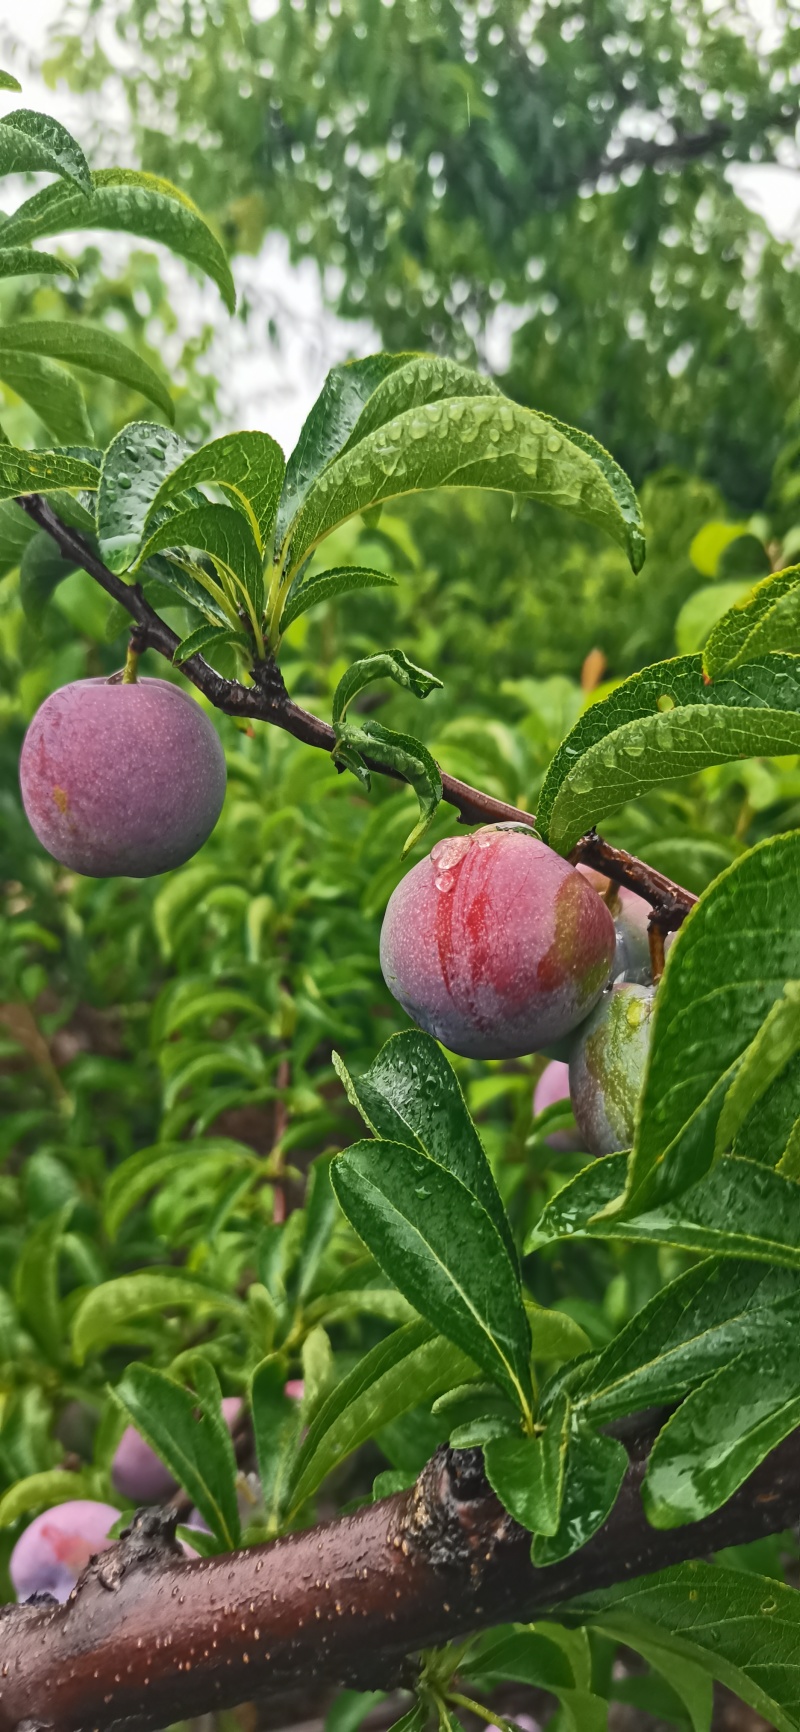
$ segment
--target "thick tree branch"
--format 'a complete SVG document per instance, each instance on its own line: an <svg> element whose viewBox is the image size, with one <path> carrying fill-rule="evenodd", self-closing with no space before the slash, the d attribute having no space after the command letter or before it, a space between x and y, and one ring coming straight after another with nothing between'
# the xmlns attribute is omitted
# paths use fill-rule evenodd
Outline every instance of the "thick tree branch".
<svg viewBox="0 0 800 1732"><path fill-rule="evenodd" d="M332 727L293 702L286 691L280 671L273 660L254 669L252 688L222 677L198 654L181 663L181 671L220 711L233 716L258 720L280 727L305 744L330 752L336 741ZM53 539L63 556L83 567L114 601L122 605L136 622L132 640L138 651L150 647L171 662L180 639L151 606L139 585L129 584L109 570L80 532L63 524L44 497L33 494L18 497L18 506ZM657 923L665 930L678 927L697 899L690 893L623 850L616 849L592 832L579 842L572 857L596 868L615 881L637 892L653 905ZM462 823L532 822L532 815L442 772L443 798L458 810ZM394 775L390 769L367 760L375 774Z"/></svg>
<svg viewBox="0 0 800 1732"><path fill-rule="evenodd" d="M559 1564L537 1571L529 1560L530 1539L503 1511L483 1478L480 1451L438 1451L413 1490L303 1533L215 1559L186 1561L172 1536L172 1522L156 1511L140 1512L128 1537L91 1564L65 1607L39 1603L0 1609L0 1732L153 1732L175 1718L236 1704L265 1689L280 1690L295 1680L391 1688L414 1677L409 1655L507 1620L525 1621L547 1613L572 1597L788 1528L800 1513L800 1433L784 1441L721 1510L692 1526L657 1532L645 1520L640 1493L652 1433L651 1426L629 1441L630 1468L609 1521L581 1551Z"/></svg>

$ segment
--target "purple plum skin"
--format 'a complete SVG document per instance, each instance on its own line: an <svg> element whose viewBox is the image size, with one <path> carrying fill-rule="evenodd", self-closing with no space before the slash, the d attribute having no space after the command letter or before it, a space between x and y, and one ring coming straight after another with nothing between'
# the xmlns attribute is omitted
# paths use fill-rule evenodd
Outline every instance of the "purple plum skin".
<svg viewBox="0 0 800 1732"><path fill-rule="evenodd" d="M603 995L581 1031L569 1063L570 1096L576 1121L585 1147L597 1157L632 1147L636 1110L644 1079L656 989L631 982L617 982Z"/></svg>
<svg viewBox="0 0 800 1732"><path fill-rule="evenodd" d="M172 1495L178 1483L156 1453L134 1427L128 1426L123 1433L115 1453L110 1476L116 1489L122 1496L138 1504L159 1503ZM223 1397L221 1404L221 1411L228 1429L232 1431L241 1411L242 1403L240 1397Z"/></svg>
<svg viewBox="0 0 800 1732"><path fill-rule="evenodd" d="M40 843L58 862L86 876L152 876L182 865L198 851L215 826L224 800L226 773L224 754L215 729L198 704L179 687L159 679L141 679L129 684L92 679L68 684L52 694L37 711L24 738L20 762L21 792L27 817Z"/></svg>
<svg viewBox="0 0 800 1732"><path fill-rule="evenodd" d="M618 885L591 867L579 863L577 870L586 877L606 903L614 921L616 936L616 949L612 971L613 979L622 979L639 984L652 984L652 974L649 937L650 903L626 887Z"/></svg>
<svg viewBox="0 0 800 1732"><path fill-rule="evenodd" d="M533 1117L537 1116L558 1102L569 1102L569 1065L564 1062L553 1060L547 1064L536 1085L533 1096ZM544 1142L556 1152L574 1152L582 1147L580 1139L573 1130L563 1129L546 1134Z"/></svg>
<svg viewBox="0 0 800 1732"><path fill-rule="evenodd" d="M56 1506L35 1518L16 1543L9 1562L9 1574L18 1601L25 1601L36 1593L48 1593L61 1602L65 1602L92 1556L107 1549L113 1542L106 1537L121 1513L108 1504L87 1500L72 1500Z"/></svg>
<svg viewBox="0 0 800 1732"><path fill-rule="evenodd" d="M577 871L531 834L488 827L466 837L443 840L407 874L390 897L381 932L381 966L386 983L412 1020L454 1052L464 1056L493 1059L523 1056L559 1039L588 1016L610 974L615 944L613 921L601 898Z"/></svg>

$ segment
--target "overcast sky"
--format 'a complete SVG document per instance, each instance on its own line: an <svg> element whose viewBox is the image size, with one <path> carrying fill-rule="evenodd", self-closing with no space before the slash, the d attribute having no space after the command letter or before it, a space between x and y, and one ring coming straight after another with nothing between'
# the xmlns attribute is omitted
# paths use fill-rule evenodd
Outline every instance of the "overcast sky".
<svg viewBox="0 0 800 1732"><path fill-rule="evenodd" d="M236 259L234 269L238 289L260 308L257 326L249 328L224 316L216 290L209 284L187 283L186 273L173 259L163 259L165 278L178 287L182 322L186 337L212 321L218 333L207 364L224 383L221 408L225 425L267 429L289 451L329 366L351 355L368 353L380 344L368 321L342 321L324 307L319 273L312 260L293 267L283 235L268 236L258 257ZM52 93L29 69L49 53L51 32L63 12L63 0L24 0L25 50L11 53L3 42L3 64L23 81L25 104L46 108L81 137L84 102L63 87ZM747 205L763 216L777 236L800 240L800 171L791 166L735 166L730 174ZM500 308L486 349L493 369L503 371L518 310ZM749 0L750 10L768 38L774 27L775 0ZM264 333L267 315L274 316L281 332L281 350L271 346ZM4 12L5 0L0 0L0 43L5 35L4 23L14 30L19 14ZM109 125L125 137L125 109L108 112ZM111 236L103 244L117 248L126 244ZM794 160L794 148L787 139L785 145L788 161ZM262 16L264 0L251 0Z"/></svg>

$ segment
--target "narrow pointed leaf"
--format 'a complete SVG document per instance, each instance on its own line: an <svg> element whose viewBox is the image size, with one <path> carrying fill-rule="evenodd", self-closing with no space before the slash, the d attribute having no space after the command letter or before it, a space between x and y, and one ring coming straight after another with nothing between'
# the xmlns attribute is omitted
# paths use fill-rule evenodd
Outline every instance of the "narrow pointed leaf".
<svg viewBox="0 0 800 1732"><path fill-rule="evenodd" d="M367 400L383 379L413 358L408 355L377 354L357 361L337 365L329 371L320 394L303 425L297 445L289 457L276 526L278 539L282 540L287 528L320 471L342 450Z"/></svg>
<svg viewBox="0 0 800 1732"><path fill-rule="evenodd" d="M235 289L223 248L195 205L178 189L159 177L130 170L113 168L92 173L92 191L87 195L60 182L47 187L24 203L0 229L0 247L26 245L34 239L80 229L118 230L162 244L201 270L216 283L229 310L235 307Z"/></svg>
<svg viewBox="0 0 800 1732"><path fill-rule="evenodd" d="M332 703L332 721L335 729L344 720L349 704L371 683L378 679L389 678L421 700L442 687L442 681L414 663L398 648L375 653L352 664L337 684Z"/></svg>
<svg viewBox="0 0 800 1732"><path fill-rule="evenodd" d="M3 349L0 330L0 382L14 392L32 408L52 436L66 443L85 441L93 437L82 392L76 381L61 367L52 361L30 354Z"/></svg>
<svg viewBox="0 0 800 1732"><path fill-rule="evenodd" d="M263 1361L254 1371L251 1387L251 1402L255 1445L261 1491L266 1511L276 1526L280 1524L284 1511L290 1478L303 1421L300 1402L285 1395L285 1366L277 1357Z"/></svg>
<svg viewBox="0 0 800 1732"><path fill-rule="evenodd" d="M369 396L339 454L343 454L398 415L414 408L451 398L502 396L500 390L490 378L446 357L424 354L392 357L401 364L385 376Z"/></svg>
<svg viewBox="0 0 800 1732"><path fill-rule="evenodd" d="M216 1387L216 1414L213 1410L213 1387L192 1393L158 1370L136 1363L127 1369L113 1393L131 1423L155 1452L191 1498L225 1550L232 1550L239 1542L241 1534L235 1487L236 1465L230 1438L219 1411L220 1393L211 1366L206 1365ZM198 1397L201 1411L197 1417Z"/></svg>
<svg viewBox="0 0 800 1732"><path fill-rule="evenodd" d="M406 1145L380 1141L357 1144L335 1159L330 1175L340 1206L376 1260L414 1307L515 1397L523 1413L529 1412L531 1398L530 1333L519 1287L518 1276L499 1233L477 1198L450 1172Z"/></svg>
<svg viewBox="0 0 800 1732"><path fill-rule="evenodd" d="M84 197L91 194L92 178L87 161L78 143L61 123L49 116L33 111L20 109L0 118L0 176L15 172L52 172L74 183Z"/></svg>
<svg viewBox="0 0 800 1732"><path fill-rule="evenodd" d="M285 470L283 453L275 441L264 432L239 432L225 435L189 455L165 478L153 500L150 515L172 502L189 489L209 483L225 490L234 506L241 511L249 523L260 552L264 553L270 541Z"/></svg>
<svg viewBox="0 0 800 1732"><path fill-rule="evenodd" d="M350 1100L376 1137L416 1148L450 1172L475 1196L494 1224L515 1267L517 1260L509 1222L480 1138L470 1116L457 1076L438 1043L422 1031L411 1029L398 1034L386 1042L368 1070L359 1078L353 1078L336 1052L332 1060Z"/></svg>
<svg viewBox="0 0 800 1732"><path fill-rule="evenodd" d="M221 628L209 622L200 626L182 640L173 654L173 662L177 667L196 654L205 654L210 650L228 645L239 644L246 652L250 646L244 633L238 633L229 627Z"/></svg>
<svg viewBox="0 0 800 1732"><path fill-rule="evenodd" d="M377 722L348 720L338 726L334 758L354 770L369 788L369 771L363 760L365 755L380 766L394 772L409 784L417 794L420 812L419 821L406 839L402 851L403 858L428 829L442 796L441 774L435 761L421 742L414 737L387 728Z"/></svg>
<svg viewBox="0 0 800 1732"><path fill-rule="evenodd" d="M716 1564L693 1562L608 1590L581 1596L561 1612L564 1621L588 1622L613 1639L634 1646L654 1638L664 1650L673 1654L677 1667L686 1659L723 1683L780 1732L797 1732L800 1727L800 1594L778 1581Z"/></svg>
<svg viewBox="0 0 800 1732"><path fill-rule="evenodd" d="M8 445L0 444L0 498L9 498L16 495L36 492L51 493L56 489L92 489L98 486L100 473L98 467L88 461L53 451L24 451Z"/></svg>
<svg viewBox="0 0 800 1732"><path fill-rule="evenodd" d="M322 572L305 581L299 581L292 587L280 620L280 631L282 635L294 621L313 607L348 592L384 587L396 587L396 579L382 572L356 567L341 567Z"/></svg>
<svg viewBox="0 0 800 1732"><path fill-rule="evenodd" d="M800 661L790 656L775 656L738 668L737 672L713 684L705 683L700 655L675 658L652 666L622 682L608 697L588 707L558 749L547 772L537 806L537 827L550 846L567 855L577 840L603 816L658 785L713 765L749 757L793 753L800 749Z"/></svg>
<svg viewBox="0 0 800 1732"><path fill-rule="evenodd" d="M170 430L158 424L137 422L124 428L109 445L103 460L98 499L98 531L102 556L113 571L123 572L132 564L139 551L146 520L154 497L164 478L187 453L186 443Z"/></svg>
<svg viewBox="0 0 800 1732"><path fill-rule="evenodd" d="M44 355L114 379L129 386L162 408L170 420L174 420L174 406L167 386L154 370L123 342L103 328L61 320L21 320L4 325L0 330L0 364L4 364L6 351Z"/></svg>
<svg viewBox="0 0 800 1732"><path fill-rule="evenodd" d="M69 1471L62 1468L54 1468L30 1475L17 1481L0 1498L0 1529L15 1524L22 1516L78 1498L94 1498L98 1496L97 1475L90 1470Z"/></svg>
<svg viewBox="0 0 800 1732"><path fill-rule="evenodd" d="M594 460L535 413L505 399L488 395L447 399L407 411L369 435L320 473L288 532L293 568L297 568L321 539L354 514L391 498L444 486L487 487L536 498L604 528L636 560L640 555L610 484Z"/></svg>
<svg viewBox="0 0 800 1732"><path fill-rule="evenodd" d="M78 269L71 260L62 260L53 255L24 247L9 247L0 251L0 279L31 274L78 276Z"/></svg>
<svg viewBox="0 0 800 1732"><path fill-rule="evenodd" d="M196 1280L154 1271L142 1270L104 1283L88 1292L77 1308L72 1323L73 1350L77 1361L82 1362L90 1352L101 1351L125 1329L131 1319L158 1312L162 1317L165 1311L189 1309L195 1319L203 1315L230 1315L241 1318L242 1308L238 1301Z"/></svg>
<svg viewBox="0 0 800 1732"><path fill-rule="evenodd" d="M230 505L207 504L191 507L170 517L148 536L136 562L144 562L154 554L168 548L187 547L207 553L228 583L238 580L252 601L256 614L260 616L263 607L264 591L261 557L250 525L240 512Z"/></svg>
<svg viewBox="0 0 800 1732"><path fill-rule="evenodd" d="M794 566L766 577L720 619L709 636L703 655L704 668L709 677L715 680L731 672L741 664L757 660L772 651L800 651L800 566Z"/></svg>

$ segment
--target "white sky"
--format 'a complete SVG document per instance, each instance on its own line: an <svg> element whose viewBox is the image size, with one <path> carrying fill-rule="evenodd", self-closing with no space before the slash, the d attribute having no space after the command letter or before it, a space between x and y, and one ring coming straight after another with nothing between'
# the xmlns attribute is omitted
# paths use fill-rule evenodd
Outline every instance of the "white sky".
<svg viewBox="0 0 800 1732"><path fill-rule="evenodd" d="M330 365L351 355L369 353L381 344L369 321L342 321L324 305L320 273L311 259L292 266L284 236L269 234L257 258L237 258L234 269L239 295L245 294L258 309L249 327L226 317L216 290L209 284L196 284L175 260L162 255L163 274L173 290L172 303L180 309L183 334L186 338L212 322L217 332L207 365L223 383L220 404L223 426L268 429L289 452ZM52 92L29 70L50 52L50 33L64 11L61 0L0 0L0 43L3 65L17 74L24 86L23 101L51 112L81 138L86 102L62 87ZM784 165L734 165L729 174L743 200L782 238L800 238L800 173L795 145L787 139ZM487 360L495 372L504 370L519 309L498 307L486 345ZM750 11L768 40L774 28L775 0L749 0ZM124 104L108 113L108 127L124 139L127 128ZM282 336L280 350L270 344L264 327L272 315ZM25 50L9 51L5 37L17 37L24 12ZM103 246L124 251L125 242L106 236ZM263 0L251 0L254 12L263 12ZM719 0L706 0L711 11Z"/></svg>

